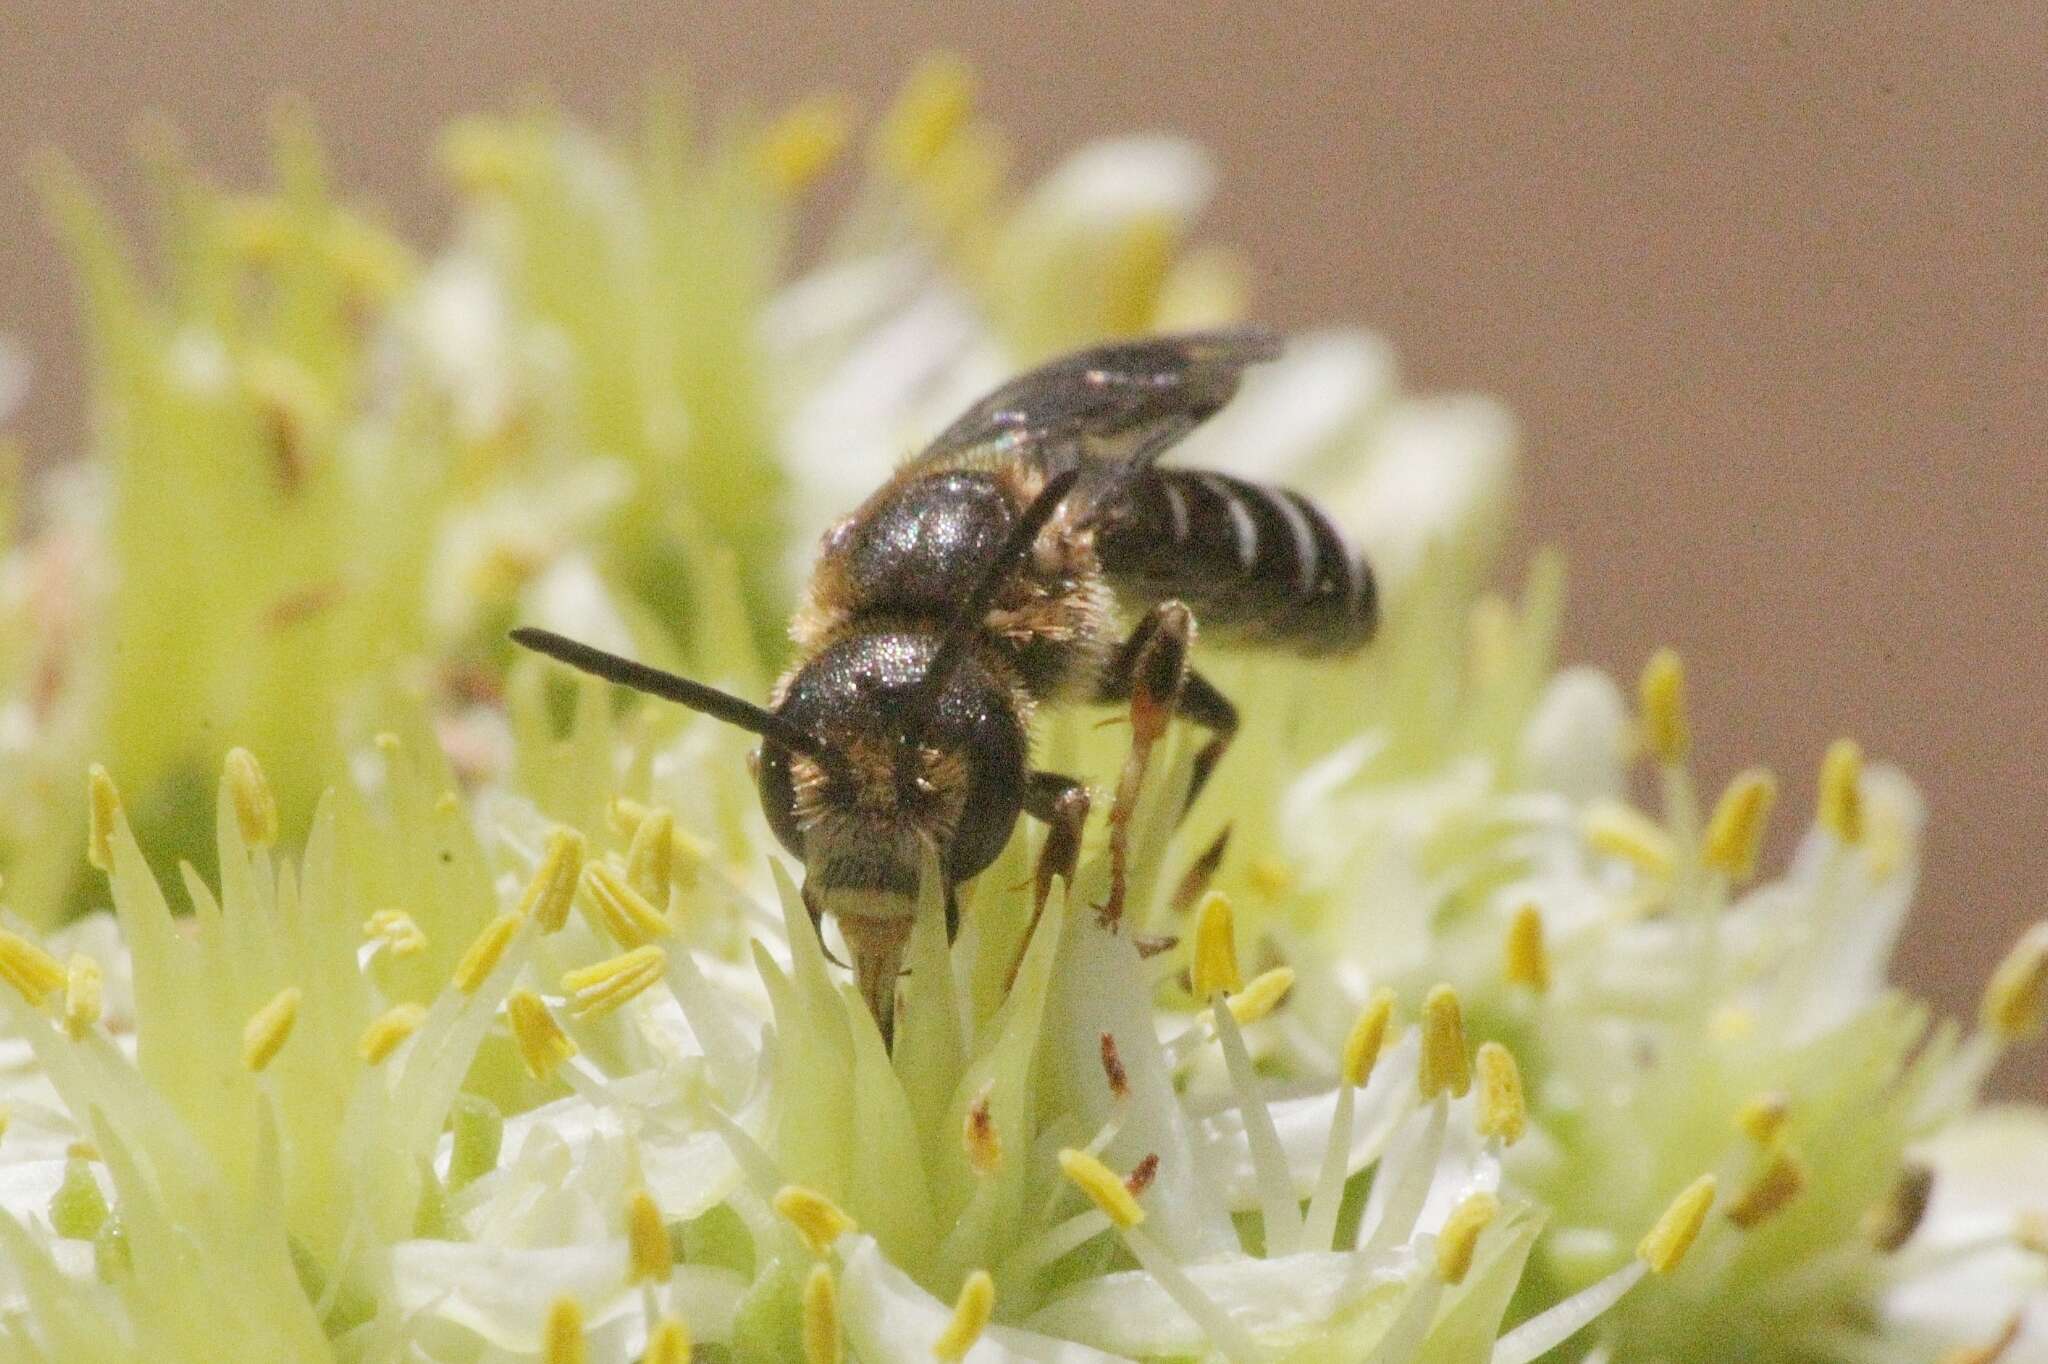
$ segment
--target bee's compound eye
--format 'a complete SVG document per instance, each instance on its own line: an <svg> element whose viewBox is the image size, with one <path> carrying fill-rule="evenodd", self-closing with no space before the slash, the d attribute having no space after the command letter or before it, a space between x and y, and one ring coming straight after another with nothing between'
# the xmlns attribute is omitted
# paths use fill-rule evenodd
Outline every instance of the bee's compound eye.
<svg viewBox="0 0 2048 1364"><path fill-rule="evenodd" d="M769 742L749 756L764 814L777 839L788 852L801 860L804 856L802 834L797 816L797 800L794 777L790 767L791 753L779 746Z"/></svg>
<svg viewBox="0 0 2048 1364"><path fill-rule="evenodd" d="M1002 777L983 769L975 769L948 857L950 875L956 882L978 874L997 858L1008 840L1022 810L1022 789L1021 772Z"/></svg>

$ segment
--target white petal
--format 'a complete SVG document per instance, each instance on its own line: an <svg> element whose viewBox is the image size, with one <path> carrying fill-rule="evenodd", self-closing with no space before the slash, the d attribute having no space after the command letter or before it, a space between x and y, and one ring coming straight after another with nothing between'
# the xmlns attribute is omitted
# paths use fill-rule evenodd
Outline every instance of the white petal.
<svg viewBox="0 0 2048 1364"><path fill-rule="evenodd" d="M1376 1293L1405 1293L1413 1259L1403 1251L1373 1258L1358 1253L1312 1252L1266 1260L1240 1256L1185 1267L1190 1280L1257 1339L1285 1338L1318 1328ZM1201 1329L1145 1272L1135 1270L1106 1274L1062 1295L1033 1315L1026 1324L1045 1333L1079 1340L1123 1354L1143 1356L1206 1355L1207 1341Z"/></svg>
<svg viewBox="0 0 2048 1364"><path fill-rule="evenodd" d="M1579 804L1620 795L1629 752L1629 710L1616 683L1606 673L1591 667L1571 667L1560 672L1550 681L1523 731L1520 749L1529 783L1555 791Z"/></svg>
<svg viewBox="0 0 2048 1364"><path fill-rule="evenodd" d="M1379 1157L1398 1122L1413 1101L1416 1039L1412 1030L1382 1058L1366 1088L1358 1095L1347 1174L1355 1173ZM1194 1125L1200 1163L1214 1194L1235 1212L1256 1209L1261 1204L1241 1112L1233 1106L1204 1116ZM1304 1097L1268 1101L1296 1192L1305 1199L1314 1188L1338 1102L1334 1088Z"/></svg>
<svg viewBox="0 0 2048 1364"><path fill-rule="evenodd" d="M641 1313L638 1291L627 1286L627 1251L623 1240L573 1246L518 1249L449 1241L410 1240L392 1247L392 1266L399 1308L405 1312L431 1315L464 1327L498 1348L523 1353L537 1352L549 1307L559 1297L573 1296L583 1309L587 1328L594 1331ZM730 1336L734 1311L747 1284L733 1271L699 1266L678 1266L671 1284L676 1309L702 1340L721 1340Z"/></svg>
<svg viewBox="0 0 2048 1364"><path fill-rule="evenodd" d="M841 1320L855 1354L865 1364L930 1364L933 1344L951 1323L952 1307L933 1297L887 1260L872 1237L848 1237L841 1242L843 1262L839 1283ZM991 1324L964 1358L967 1364L1117 1364L1117 1358L1090 1347L1015 1328Z"/></svg>

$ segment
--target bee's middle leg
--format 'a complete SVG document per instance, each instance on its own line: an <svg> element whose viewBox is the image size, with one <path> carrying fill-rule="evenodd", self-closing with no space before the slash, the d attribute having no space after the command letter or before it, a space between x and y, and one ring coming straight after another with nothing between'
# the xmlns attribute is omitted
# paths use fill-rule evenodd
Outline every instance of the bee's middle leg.
<svg viewBox="0 0 2048 1364"><path fill-rule="evenodd" d="M1162 733L1168 720L1176 715L1212 732L1210 739L1196 755L1183 815L1203 790L1240 726L1238 708L1199 672L1186 664L1195 623L1183 604L1169 600L1152 608L1115 652L1099 683L1095 700L1103 704L1130 703L1134 732L1134 749L1148 750Z"/></svg>

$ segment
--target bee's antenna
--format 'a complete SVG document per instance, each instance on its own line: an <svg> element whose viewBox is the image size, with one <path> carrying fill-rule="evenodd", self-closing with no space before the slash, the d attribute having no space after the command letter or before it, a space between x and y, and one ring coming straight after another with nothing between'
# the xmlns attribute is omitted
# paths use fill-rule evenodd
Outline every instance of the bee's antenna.
<svg viewBox="0 0 2048 1364"><path fill-rule="evenodd" d="M948 626L938 650L907 707L902 746L898 758L899 775L916 771L915 754L949 681L967 655L968 650L997 595L1081 476L1080 466L1053 476L1026 508L1010 534L987 563L979 580Z"/></svg>
<svg viewBox="0 0 2048 1364"><path fill-rule="evenodd" d="M836 767L840 756L816 736L764 708L720 690L593 647L543 629L524 627L512 630L509 637L522 646L611 682L685 706Z"/></svg>

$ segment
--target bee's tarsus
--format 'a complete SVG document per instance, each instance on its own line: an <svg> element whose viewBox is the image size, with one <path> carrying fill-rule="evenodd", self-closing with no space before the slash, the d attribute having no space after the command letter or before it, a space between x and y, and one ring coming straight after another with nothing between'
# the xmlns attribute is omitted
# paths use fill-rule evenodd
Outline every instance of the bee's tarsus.
<svg viewBox="0 0 2048 1364"><path fill-rule="evenodd" d="M1188 868L1178 885L1170 902L1171 911L1178 916L1191 911L1201 898L1220 866L1231 836L1233 826L1227 824Z"/></svg>

